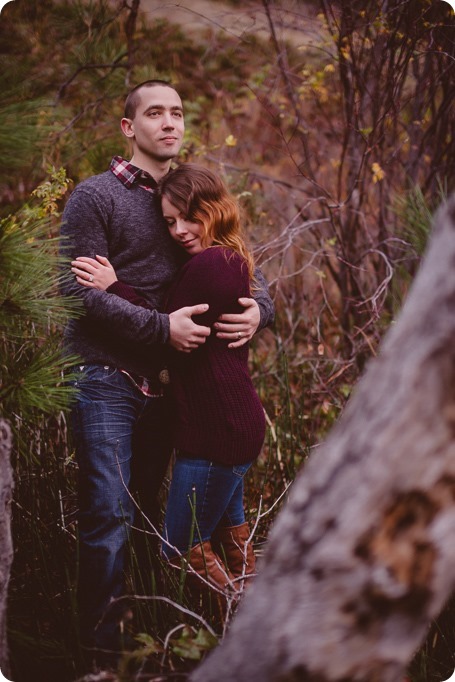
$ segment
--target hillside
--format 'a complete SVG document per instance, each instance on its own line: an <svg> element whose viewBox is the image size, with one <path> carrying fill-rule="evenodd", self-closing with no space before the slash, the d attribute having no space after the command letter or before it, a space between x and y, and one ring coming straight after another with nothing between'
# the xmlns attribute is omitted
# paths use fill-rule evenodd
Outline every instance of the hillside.
<svg viewBox="0 0 455 682"><path fill-rule="evenodd" d="M182 0L178 2L164 2L160 0L141 0L140 14L150 22L160 18L180 25L185 32L194 35L209 29L215 32L220 30L238 38L250 33L261 39L269 40L270 31L263 3L259 1L233 2L220 2L216 0ZM274 14L278 18L279 38L290 42L297 46L301 45L303 40L307 41L317 37L321 28L321 22L315 18L318 12L314 3L305 3L288 0L278 10L274 7Z"/></svg>

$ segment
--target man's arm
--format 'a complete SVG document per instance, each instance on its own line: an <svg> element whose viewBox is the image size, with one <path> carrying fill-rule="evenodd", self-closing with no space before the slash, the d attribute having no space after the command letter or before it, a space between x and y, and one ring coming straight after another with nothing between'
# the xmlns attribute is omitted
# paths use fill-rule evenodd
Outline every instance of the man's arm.
<svg viewBox="0 0 455 682"><path fill-rule="evenodd" d="M112 332L126 340L145 343L166 343L169 337L169 318L155 310L146 310L135 306L116 296L110 296L105 292L80 286L75 279L65 278L62 282L62 290L64 294L81 300L87 316L97 323L109 328ZM95 193L77 187L68 201L63 214L61 233L61 252L65 257L73 261L79 254L93 257L97 254L109 254L109 247L107 238L108 230L106 212L102 198Z"/></svg>
<svg viewBox="0 0 455 682"><path fill-rule="evenodd" d="M169 315L170 325L170 331L169 344L177 350L183 352L190 352L204 342L206 337L210 334L210 329L204 326L194 324L192 320L192 315L199 315L205 313L208 309L208 305L204 304L190 306L182 308L174 312ZM111 294L115 294L137 306L141 306L150 309L150 307L145 299L131 286L121 281L116 281L109 285L106 291ZM96 287L96 274L94 277L94 284ZM101 260L108 262L106 258Z"/></svg>
<svg viewBox="0 0 455 682"><path fill-rule="evenodd" d="M178 344L180 350L190 350L203 341L210 331L201 328L194 324L191 318L192 312L186 311L171 322L169 315L157 311L136 306L124 299L94 288L82 286L74 279L65 277L62 283L63 294L81 299L87 315L97 323L109 328L112 332L126 340L147 344L174 342ZM70 261L81 255L85 255L95 258L96 254L109 254L109 247L107 237L108 230L103 203L100 197L83 189L76 189L71 196L64 210L61 233L62 237L61 253Z"/></svg>
<svg viewBox="0 0 455 682"><path fill-rule="evenodd" d="M256 283L259 288L253 292L253 297L259 307L260 313L260 321L257 330L258 331L273 324L275 316L275 307L269 293L268 284L261 270L257 266L254 274Z"/></svg>
<svg viewBox="0 0 455 682"><path fill-rule="evenodd" d="M256 332L273 323L274 319L275 311L273 302L269 295L267 282L259 268L255 268L255 283L259 288L254 291L253 298L243 298L239 299L239 303L245 308L243 312L239 314L222 314L214 325L217 330L217 337L226 339L231 341L228 347L233 348L241 346L252 338Z"/></svg>

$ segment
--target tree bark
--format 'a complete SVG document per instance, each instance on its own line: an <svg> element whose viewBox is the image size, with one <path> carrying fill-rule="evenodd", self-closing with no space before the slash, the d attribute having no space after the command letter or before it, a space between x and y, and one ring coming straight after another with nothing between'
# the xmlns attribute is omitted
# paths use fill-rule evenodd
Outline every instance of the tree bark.
<svg viewBox="0 0 455 682"><path fill-rule="evenodd" d="M13 477L10 456L12 445L12 438L10 426L5 420L0 419L0 670L8 679L10 673L6 629L7 599L11 565L13 558L13 551L11 531L11 508L13 485Z"/></svg>
<svg viewBox="0 0 455 682"><path fill-rule="evenodd" d="M295 482L286 505L272 529L258 575L244 599L224 641L190 677L191 682L249 682L332 681L397 682L425 635L431 619L436 618L455 587L455 304L455 195L437 214L429 247L398 321L388 331L377 358L371 361L354 391L346 409L324 444L317 448Z"/></svg>

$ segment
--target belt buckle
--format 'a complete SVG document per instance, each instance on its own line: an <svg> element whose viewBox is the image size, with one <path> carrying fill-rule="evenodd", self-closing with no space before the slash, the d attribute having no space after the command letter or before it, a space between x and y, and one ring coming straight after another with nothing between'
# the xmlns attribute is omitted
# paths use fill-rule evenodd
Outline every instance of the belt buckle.
<svg viewBox="0 0 455 682"><path fill-rule="evenodd" d="M170 377L169 372L167 368L163 368L159 373L158 376L159 382L163 385L168 385L170 382Z"/></svg>

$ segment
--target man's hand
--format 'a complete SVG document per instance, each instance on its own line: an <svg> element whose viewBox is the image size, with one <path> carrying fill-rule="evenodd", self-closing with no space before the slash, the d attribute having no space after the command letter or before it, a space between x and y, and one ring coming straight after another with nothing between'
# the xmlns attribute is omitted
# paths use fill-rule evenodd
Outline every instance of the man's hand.
<svg viewBox="0 0 455 682"><path fill-rule="evenodd" d="M169 315L170 323L170 337L169 342L172 347L179 351L189 353L203 343L210 334L211 328L195 324L192 319L192 316L204 313L208 310L208 304L201 304L194 306L190 306L182 308L174 312Z"/></svg>
<svg viewBox="0 0 455 682"><path fill-rule="evenodd" d="M254 335L259 325L260 319L260 311L257 302L251 298L239 298L238 303L246 309L240 314L222 314L214 326L217 330L216 337L231 340L228 346L230 348L235 348L240 347L249 341Z"/></svg>

